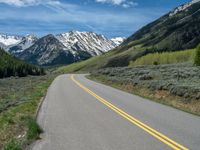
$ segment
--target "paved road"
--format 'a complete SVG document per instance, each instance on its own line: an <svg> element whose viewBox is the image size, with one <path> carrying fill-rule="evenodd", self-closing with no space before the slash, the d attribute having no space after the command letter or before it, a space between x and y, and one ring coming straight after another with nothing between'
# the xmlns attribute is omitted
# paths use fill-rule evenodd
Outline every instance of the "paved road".
<svg viewBox="0 0 200 150"><path fill-rule="evenodd" d="M124 92L89 80L84 77L84 75L74 75L74 78L69 75L61 75L55 79L49 89L45 100L39 113L38 120L39 123L45 132L42 136L42 140L36 142L32 149L35 150L150 150L187 149L200 150L200 117L195 116L145 99Z"/></svg>

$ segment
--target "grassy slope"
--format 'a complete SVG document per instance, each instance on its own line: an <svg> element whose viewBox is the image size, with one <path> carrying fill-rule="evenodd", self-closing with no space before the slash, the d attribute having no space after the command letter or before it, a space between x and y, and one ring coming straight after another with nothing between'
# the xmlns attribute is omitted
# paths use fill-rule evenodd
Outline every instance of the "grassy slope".
<svg viewBox="0 0 200 150"><path fill-rule="evenodd" d="M71 65L60 67L55 71L59 73L64 73L81 72L87 72L91 70L100 68L106 61L106 59L113 55L116 52L112 51L110 52L109 52L103 55L90 58L90 59L83 61L71 64Z"/></svg>
<svg viewBox="0 0 200 150"><path fill-rule="evenodd" d="M36 77L14 78L0 79L0 136L0 149L7 143L9 144L5 148L5 150L10 149L14 147L21 149L23 146L28 144L37 138L40 131L39 127L37 125L34 120L35 116L35 113L41 98L45 95L47 89L55 76L40 76Z"/></svg>

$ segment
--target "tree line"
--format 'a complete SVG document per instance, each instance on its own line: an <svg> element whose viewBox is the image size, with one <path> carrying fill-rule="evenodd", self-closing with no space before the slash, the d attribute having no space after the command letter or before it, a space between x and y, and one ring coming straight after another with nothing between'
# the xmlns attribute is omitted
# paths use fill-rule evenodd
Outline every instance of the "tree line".
<svg viewBox="0 0 200 150"><path fill-rule="evenodd" d="M10 77L13 76L24 77L28 75L43 75L45 74L45 70L44 69L37 66L31 65L22 61L17 59L18 58L13 57L6 52L2 49L0 49L0 78Z"/></svg>

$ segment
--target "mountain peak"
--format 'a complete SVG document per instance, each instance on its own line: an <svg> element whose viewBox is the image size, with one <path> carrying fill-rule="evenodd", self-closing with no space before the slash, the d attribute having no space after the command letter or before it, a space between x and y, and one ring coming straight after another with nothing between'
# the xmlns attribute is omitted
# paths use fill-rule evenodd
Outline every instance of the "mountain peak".
<svg viewBox="0 0 200 150"><path fill-rule="evenodd" d="M71 31L69 32L68 32L56 35L56 38L68 48L66 49L71 49L75 51L83 51L87 52L93 56L99 55L112 49L116 47L115 43L112 41L103 36L103 35L92 32L85 32L75 31Z"/></svg>
<svg viewBox="0 0 200 150"><path fill-rule="evenodd" d="M31 41L29 42L33 41L36 41L38 38L34 35L29 34L22 38L22 41Z"/></svg>
<svg viewBox="0 0 200 150"><path fill-rule="evenodd" d="M56 37L52 34L49 34L43 37L44 38L54 38Z"/></svg>

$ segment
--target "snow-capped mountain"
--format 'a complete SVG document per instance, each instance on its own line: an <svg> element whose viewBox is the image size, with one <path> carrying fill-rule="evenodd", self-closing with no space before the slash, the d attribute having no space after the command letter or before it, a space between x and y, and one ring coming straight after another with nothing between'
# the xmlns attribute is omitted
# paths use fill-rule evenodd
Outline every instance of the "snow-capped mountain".
<svg viewBox="0 0 200 150"><path fill-rule="evenodd" d="M63 43L68 50L77 51L83 51L87 52L93 56L99 55L112 49L116 47L116 45L113 41L106 38L105 36L91 32L83 32L75 31L71 31L69 32L57 35L56 36L57 39L62 43Z"/></svg>
<svg viewBox="0 0 200 150"><path fill-rule="evenodd" d="M23 37L20 42L14 45L8 47L8 51L12 54L23 52L24 50L32 46L38 39L36 36L32 35L28 35L24 37Z"/></svg>
<svg viewBox="0 0 200 150"><path fill-rule="evenodd" d="M30 35L23 37L16 42L14 42L6 47L7 51L16 57L24 60L34 64L43 65L48 65L69 64L78 61L87 59L93 56L100 55L116 47L121 43L123 38L117 38L111 40L102 35L91 32L70 31L62 34L54 35L50 34L39 39L35 35ZM5 45L0 45L1 48Z"/></svg>
<svg viewBox="0 0 200 150"><path fill-rule="evenodd" d="M186 10L191 6L196 3L200 2L200 0L192 0L192 1L180 6L176 8L171 12L170 11L169 16L173 16L182 11Z"/></svg>
<svg viewBox="0 0 200 150"><path fill-rule="evenodd" d="M115 37L117 38L112 38L111 41L112 41L117 45L115 46L119 46L124 40L125 42L125 38L123 37Z"/></svg>
<svg viewBox="0 0 200 150"><path fill-rule="evenodd" d="M4 34L0 34L0 41L1 45L5 45L6 47L12 45L16 44L20 42L22 38L21 36L8 35Z"/></svg>

